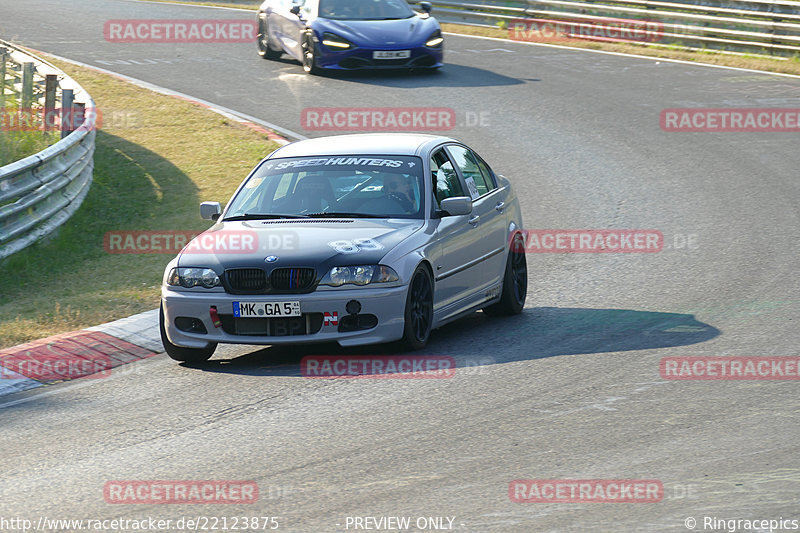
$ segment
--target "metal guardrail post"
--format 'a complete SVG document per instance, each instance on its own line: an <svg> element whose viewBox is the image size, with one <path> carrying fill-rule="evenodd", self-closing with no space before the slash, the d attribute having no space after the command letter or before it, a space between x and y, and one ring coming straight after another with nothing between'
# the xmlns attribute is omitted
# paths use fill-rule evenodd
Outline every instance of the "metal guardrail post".
<svg viewBox="0 0 800 533"><path fill-rule="evenodd" d="M43 114L43 123L46 131L52 131L55 129L57 116L56 111L56 93L58 86L58 77L54 74L47 74L45 80L45 100Z"/></svg>
<svg viewBox="0 0 800 533"><path fill-rule="evenodd" d="M73 122L74 110L74 94L72 89L62 89L62 96L61 119L61 138L63 139L74 130L72 122Z"/></svg>
<svg viewBox="0 0 800 533"><path fill-rule="evenodd" d="M5 47L0 47L0 109L5 108L5 97L6 75L6 70L8 51Z"/></svg>
<svg viewBox="0 0 800 533"><path fill-rule="evenodd" d="M22 65L23 68L22 73L22 96L21 107L29 110L33 103L33 92L34 64L31 62L27 62Z"/></svg>

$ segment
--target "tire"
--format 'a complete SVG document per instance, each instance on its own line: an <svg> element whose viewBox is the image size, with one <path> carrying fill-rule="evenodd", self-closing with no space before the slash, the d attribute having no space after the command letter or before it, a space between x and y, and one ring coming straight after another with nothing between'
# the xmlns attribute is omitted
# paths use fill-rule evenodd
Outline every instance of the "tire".
<svg viewBox="0 0 800 533"><path fill-rule="evenodd" d="M418 350L426 345L431 332L433 320L433 282L429 270L423 265L419 265L412 276L407 295L404 316L404 333L400 343L403 348L411 350Z"/></svg>
<svg viewBox="0 0 800 533"><path fill-rule="evenodd" d="M521 313L524 307L527 290L527 267L525 254L524 241L522 235L518 233L514 237L509 248L509 252L504 275L500 301L485 308L484 313L493 316L512 315Z"/></svg>
<svg viewBox="0 0 800 533"><path fill-rule="evenodd" d="M163 303L159 311L159 326L162 343L168 356L174 360L183 362L198 363L208 360L213 354L217 346L217 343L208 343L205 348L187 348L177 346L171 343L167 337L164 324L164 320Z"/></svg>
<svg viewBox="0 0 800 533"><path fill-rule="evenodd" d="M268 24L266 20L259 20L258 25L258 29L259 29L257 41L258 53L262 58L270 60L278 59L282 55L282 51L275 51L270 48L268 36Z"/></svg>
<svg viewBox="0 0 800 533"><path fill-rule="evenodd" d="M321 70L317 65L316 59L317 51L313 41L312 35L309 33L304 36L302 45L303 55L303 60L302 62L304 71L309 74L314 75L320 74Z"/></svg>

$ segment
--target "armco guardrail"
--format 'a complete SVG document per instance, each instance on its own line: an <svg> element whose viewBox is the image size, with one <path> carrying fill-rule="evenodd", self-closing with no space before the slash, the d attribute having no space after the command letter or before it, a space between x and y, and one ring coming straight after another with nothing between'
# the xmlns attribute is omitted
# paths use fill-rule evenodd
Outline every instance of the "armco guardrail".
<svg viewBox="0 0 800 533"><path fill-rule="evenodd" d="M38 153L0 168L0 260L23 249L50 233L70 218L81 204L89 190L92 180L96 117L94 102L84 89L65 74L52 65L4 41L0 41L0 47L10 51L6 58L19 65L33 62L35 75L43 79L57 75L61 96L61 110L57 113L62 123L61 127L64 137L58 142ZM76 110L88 109L92 112L77 113L81 122L68 125L74 118ZM46 105L56 107L51 95ZM42 106L43 113L48 109ZM4 77L2 87L6 86Z"/></svg>
<svg viewBox="0 0 800 533"><path fill-rule="evenodd" d="M514 1L486 0L480 3L474 3L443 0L434 2L434 15L443 22L496 27L507 30L511 39L544 41L555 32L561 32L561 37L622 42L626 39L593 35L591 31L581 32L588 26L617 28L622 21L649 23L647 39L627 39L645 44L672 45L747 53L789 56L800 54L800 1L782 0L683 0L663 1L641 0L540 0ZM547 21L563 23L545 28ZM536 29L547 29L537 34Z"/></svg>

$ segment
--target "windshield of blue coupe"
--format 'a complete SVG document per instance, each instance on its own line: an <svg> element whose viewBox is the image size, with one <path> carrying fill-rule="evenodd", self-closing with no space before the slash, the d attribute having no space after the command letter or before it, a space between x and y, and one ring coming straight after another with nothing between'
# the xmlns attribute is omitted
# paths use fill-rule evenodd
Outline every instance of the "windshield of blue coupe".
<svg viewBox="0 0 800 533"><path fill-rule="evenodd" d="M375 217L398 218L423 218L424 190L421 159L413 156L357 156L326 156L274 159L265 161L247 181L232 200L225 215L226 219L264 215L311 216Z"/></svg>
<svg viewBox="0 0 800 533"><path fill-rule="evenodd" d="M330 19L339 20L382 20L403 19L411 17L414 13L405 0L320 0L319 9L319 16Z"/></svg>

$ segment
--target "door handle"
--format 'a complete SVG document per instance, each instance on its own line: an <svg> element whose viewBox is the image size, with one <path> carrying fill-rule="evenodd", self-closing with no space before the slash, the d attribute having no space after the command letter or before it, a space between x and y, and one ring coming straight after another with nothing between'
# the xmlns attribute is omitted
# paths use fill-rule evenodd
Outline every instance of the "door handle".
<svg viewBox="0 0 800 533"><path fill-rule="evenodd" d="M479 214L469 219L469 223L474 226L476 226L477 225L480 218Z"/></svg>
<svg viewBox="0 0 800 533"><path fill-rule="evenodd" d="M496 204L495 208L497 211L502 213L504 209L505 205L504 202L500 202Z"/></svg>

